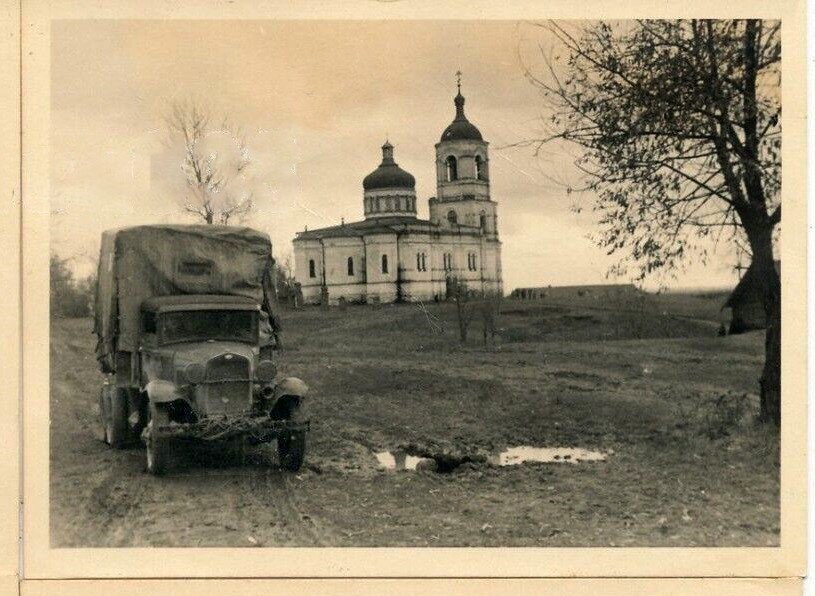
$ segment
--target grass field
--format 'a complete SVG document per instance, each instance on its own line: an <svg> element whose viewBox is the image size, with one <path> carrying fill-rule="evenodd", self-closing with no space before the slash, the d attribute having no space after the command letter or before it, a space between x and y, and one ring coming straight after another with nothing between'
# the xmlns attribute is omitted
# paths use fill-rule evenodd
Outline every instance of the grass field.
<svg viewBox="0 0 815 596"><path fill-rule="evenodd" d="M361 306L283 311L285 348L277 355L280 373L302 377L311 387L312 429L306 468L296 475L280 473L264 453L252 453L243 467L203 466L198 456L179 462L174 475L159 480L144 474L141 450L110 452L95 438L96 394L101 378L95 367L90 320L54 320L51 354L51 521L53 546L237 546L268 545L401 546L762 546L779 544L779 459L777 434L753 425L764 338L758 333L717 338L721 301L718 297L650 297L634 305L504 301L495 345L483 347L477 320L465 345L459 343L454 308L450 304ZM528 464L506 467L467 463L448 473L379 470L374 452L405 446L427 454L484 455L517 445L590 448L608 453L607 461L576 464Z"/></svg>

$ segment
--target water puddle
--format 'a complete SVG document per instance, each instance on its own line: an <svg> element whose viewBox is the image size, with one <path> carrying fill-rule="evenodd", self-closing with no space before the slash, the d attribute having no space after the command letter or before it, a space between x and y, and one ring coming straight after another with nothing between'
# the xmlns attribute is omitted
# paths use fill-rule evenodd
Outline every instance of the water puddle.
<svg viewBox="0 0 815 596"><path fill-rule="evenodd" d="M405 451L398 450L396 451L386 451L375 453L376 457L381 467L390 470L407 470L428 469L433 470L437 467L435 462L432 458L419 457L407 454Z"/></svg>
<svg viewBox="0 0 815 596"><path fill-rule="evenodd" d="M451 472L464 463L478 464L487 463L497 466L508 466L526 463L566 463L575 464L589 462L605 461L613 451L603 452L571 447L548 447L516 446L486 456L480 455L458 455L442 454L425 457L413 455L404 450L381 451L375 454L381 468L389 470L417 470L434 471L442 473Z"/></svg>
<svg viewBox="0 0 815 596"><path fill-rule="evenodd" d="M522 464L527 462L548 463L569 463L574 464L595 461L605 461L607 457L606 453L579 448L562 447L542 448L527 446L518 446L509 448L488 458L489 463L500 466L506 466Z"/></svg>

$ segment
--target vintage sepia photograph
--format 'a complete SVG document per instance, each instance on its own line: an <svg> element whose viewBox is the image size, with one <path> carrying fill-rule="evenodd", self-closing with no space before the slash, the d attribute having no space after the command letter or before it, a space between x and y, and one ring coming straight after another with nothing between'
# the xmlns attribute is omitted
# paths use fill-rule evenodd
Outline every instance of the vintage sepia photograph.
<svg viewBox="0 0 815 596"><path fill-rule="evenodd" d="M185 20L63 19L50 22L49 220L50 310L48 529L51 548L186 547L778 547L781 542L781 328L782 22L770 19L576 20Z"/></svg>

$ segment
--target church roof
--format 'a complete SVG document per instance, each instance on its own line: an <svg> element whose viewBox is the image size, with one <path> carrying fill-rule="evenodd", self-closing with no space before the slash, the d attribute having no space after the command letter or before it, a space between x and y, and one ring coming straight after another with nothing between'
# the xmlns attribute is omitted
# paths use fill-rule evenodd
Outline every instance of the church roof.
<svg viewBox="0 0 815 596"><path fill-rule="evenodd" d="M456 107L456 115L454 121L443 131L440 141L461 140L474 140L483 141L483 137L477 127L468 121L464 113L464 108L465 98L461 95L460 90L454 99L454 103Z"/></svg>
<svg viewBox="0 0 815 596"><path fill-rule="evenodd" d="M393 147L388 141L382 146L383 156L382 161L378 168L364 178L363 185L364 190L370 190L392 188L415 188L415 177L398 166L393 159Z"/></svg>
<svg viewBox="0 0 815 596"><path fill-rule="evenodd" d="M391 217L372 218L360 221L306 231L297 233L295 240L309 240L329 238L354 237L387 233L393 234L407 231L424 232L440 232L470 235L481 235L480 227L460 226L455 230L445 229L429 221L410 216L395 216Z"/></svg>

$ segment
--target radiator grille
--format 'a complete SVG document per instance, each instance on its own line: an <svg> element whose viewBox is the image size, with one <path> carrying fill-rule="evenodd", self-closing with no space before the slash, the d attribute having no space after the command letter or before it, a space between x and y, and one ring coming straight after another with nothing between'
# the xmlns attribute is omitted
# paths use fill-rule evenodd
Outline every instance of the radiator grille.
<svg viewBox="0 0 815 596"><path fill-rule="evenodd" d="M233 354L225 354L212 359L207 365L205 386L207 410L207 415L234 415L243 413L251 409L251 398L250 363L245 357Z"/></svg>

